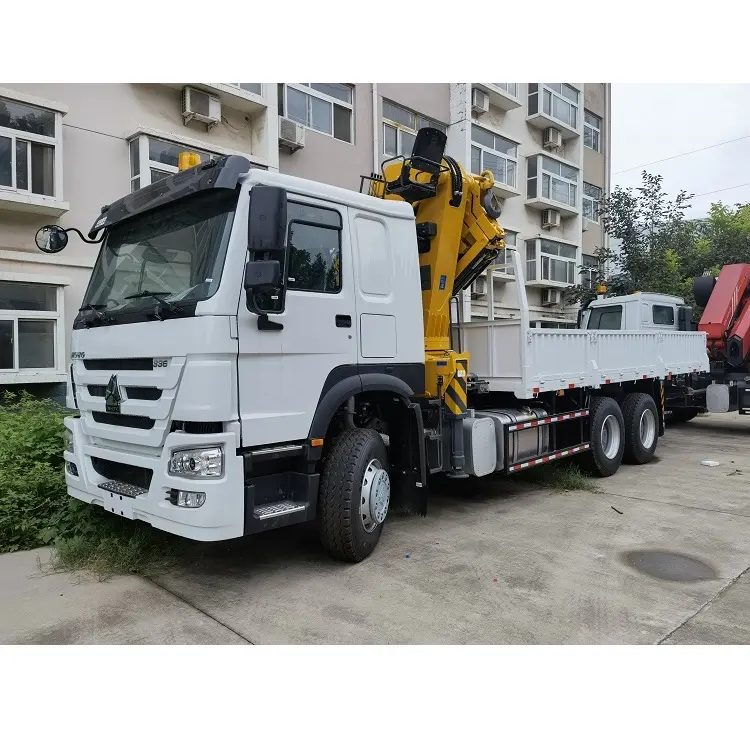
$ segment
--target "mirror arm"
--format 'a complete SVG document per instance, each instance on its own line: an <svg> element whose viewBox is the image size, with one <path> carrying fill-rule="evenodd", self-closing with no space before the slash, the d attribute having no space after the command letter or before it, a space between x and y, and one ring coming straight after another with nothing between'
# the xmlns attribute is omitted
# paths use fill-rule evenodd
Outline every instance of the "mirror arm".
<svg viewBox="0 0 750 750"><path fill-rule="evenodd" d="M74 227L72 227L63 231L68 232L75 232L79 236L81 240L87 244L99 244L103 241L104 233L97 239L89 240L85 238L81 231ZM102 232L106 231L105 228Z"/></svg>

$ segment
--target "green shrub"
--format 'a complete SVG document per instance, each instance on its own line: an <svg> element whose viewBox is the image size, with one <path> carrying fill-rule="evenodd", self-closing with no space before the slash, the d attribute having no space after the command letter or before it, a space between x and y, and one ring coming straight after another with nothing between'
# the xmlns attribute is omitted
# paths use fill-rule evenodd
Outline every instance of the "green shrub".
<svg viewBox="0 0 750 750"><path fill-rule="evenodd" d="M99 508L67 497L64 471L64 417L72 413L50 400L41 400L25 393L20 395L6 394L0 406L0 553L29 549L49 544L54 546L52 565L58 569L88 569L102 577L115 573L154 571L173 560L185 545L183 540L139 523L121 519Z"/></svg>
<svg viewBox="0 0 750 750"><path fill-rule="evenodd" d="M0 406L0 553L32 548L45 543L45 533L53 520L68 504L63 467L64 433L63 418L68 412L53 401L37 399L25 393L20 395L6 393Z"/></svg>

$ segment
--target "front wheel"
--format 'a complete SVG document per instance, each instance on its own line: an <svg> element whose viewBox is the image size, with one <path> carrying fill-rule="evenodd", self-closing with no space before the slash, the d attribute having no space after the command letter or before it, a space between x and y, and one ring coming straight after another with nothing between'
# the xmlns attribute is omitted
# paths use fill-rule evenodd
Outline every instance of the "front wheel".
<svg viewBox="0 0 750 750"><path fill-rule="evenodd" d="M645 464L651 461L654 455L658 440L658 428L659 420L656 404L650 395L643 393L631 393L623 400L622 409L625 425L625 444L624 461L633 464Z"/></svg>
<svg viewBox="0 0 750 750"><path fill-rule="evenodd" d="M386 448L379 433L374 430L357 428L347 430L337 440L324 464L318 503L319 531L322 545L333 558L349 562L360 562L370 555L378 543L390 503L390 483Z"/></svg>
<svg viewBox="0 0 750 750"><path fill-rule="evenodd" d="M619 406L615 400L609 397L599 397L594 399L590 408L590 451L581 455L580 462L583 467L592 474L599 477L607 477L616 473L622 461L624 450L624 441L625 427L622 413Z"/></svg>

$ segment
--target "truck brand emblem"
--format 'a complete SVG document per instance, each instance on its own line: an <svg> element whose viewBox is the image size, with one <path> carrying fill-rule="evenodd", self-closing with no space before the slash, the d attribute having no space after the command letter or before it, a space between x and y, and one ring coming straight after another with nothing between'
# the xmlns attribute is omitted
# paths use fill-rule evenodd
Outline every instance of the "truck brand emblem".
<svg viewBox="0 0 750 750"><path fill-rule="evenodd" d="M110 378L105 391L105 398L106 412L119 414L121 412L120 405L125 400L122 395L118 385L117 376L113 374Z"/></svg>

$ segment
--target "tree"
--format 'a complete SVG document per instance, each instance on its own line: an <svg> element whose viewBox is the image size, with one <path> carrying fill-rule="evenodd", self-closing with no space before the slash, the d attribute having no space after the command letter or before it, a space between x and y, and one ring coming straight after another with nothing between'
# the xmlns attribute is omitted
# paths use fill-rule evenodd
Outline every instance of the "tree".
<svg viewBox="0 0 750 750"><path fill-rule="evenodd" d="M579 285L570 290L567 296L570 302L584 302L594 297L598 283L604 283L610 295L628 294L638 291L648 291L687 296L691 294L693 268L699 265L697 240L699 235L699 223L685 219L685 210L689 208L691 195L681 190L674 200L670 200L662 188L662 177L642 172L643 184L635 190L617 187L602 200L599 215L612 246L597 248L598 265L591 285Z"/></svg>

